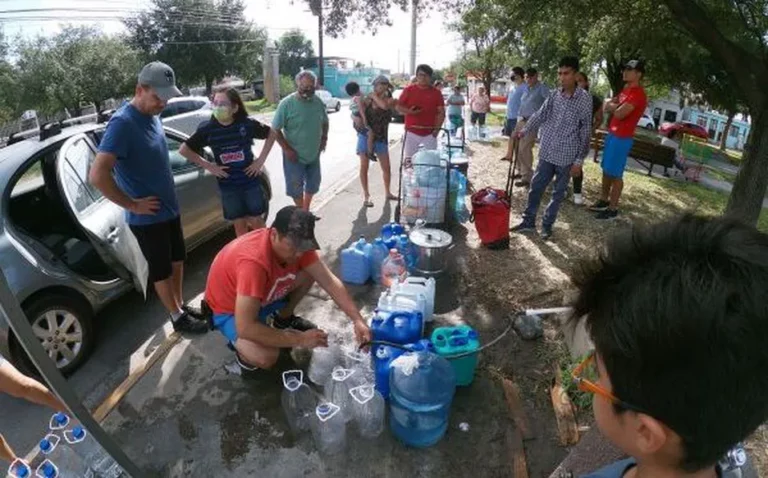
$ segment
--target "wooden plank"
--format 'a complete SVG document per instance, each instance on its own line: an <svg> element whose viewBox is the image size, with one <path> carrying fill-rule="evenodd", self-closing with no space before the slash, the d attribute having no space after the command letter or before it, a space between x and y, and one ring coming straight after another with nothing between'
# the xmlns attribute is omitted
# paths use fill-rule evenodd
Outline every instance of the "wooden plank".
<svg viewBox="0 0 768 478"><path fill-rule="evenodd" d="M523 437L519 429L515 429L507 428L506 435L507 445L512 457L511 470L511 474L512 478L529 478L525 448L523 441Z"/></svg>
<svg viewBox="0 0 768 478"><path fill-rule="evenodd" d="M131 389L158 360L163 357L180 341L181 337L179 333L174 331L171 335L168 336L144 363L130 374L97 408L93 413L94 419L99 422L103 421L122 399Z"/></svg>
<svg viewBox="0 0 768 478"><path fill-rule="evenodd" d="M559 371L557 367L555 369L555 379L551 391L551 399L557 423L559 437L561 445L566 446L575 445L579 440L579 433L573 405L561 383Z"/></svg>
<svg viewBox="0 0 768 478"><path fill-rule="evenodd" d="M507 378L502 378L502 384L509 412L515 423L518 430L519 430L523 440L529 440L535 438L530 426L524 410L519 388L516 383Z"/></svg>

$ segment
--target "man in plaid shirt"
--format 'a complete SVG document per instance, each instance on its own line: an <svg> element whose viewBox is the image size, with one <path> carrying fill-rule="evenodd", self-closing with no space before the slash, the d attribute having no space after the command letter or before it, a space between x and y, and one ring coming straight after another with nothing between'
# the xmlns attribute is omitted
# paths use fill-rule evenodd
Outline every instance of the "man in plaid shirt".
<svg viewBox="0 0 768 478"><path fill-rule="evenodd" d="M564 57L559 64L558 76L561 87L552 93L539 110L530 119L524 128L515 135L520 139L529 131L534 131L541 126L541 138L538 164L532 182L528 198L528 204L521 223L510 230L514 232L524 233L535 231L536 217L543 192L554 178L555 182L552 197L543 217L541 237L546 240L551 238L552 230L560 205L565 197L571 173L580 174L583 162L589 151L589 142L592 125L592 99L589 93L577 87L575 75L579 70L579 60L574 57Z"/></svg>

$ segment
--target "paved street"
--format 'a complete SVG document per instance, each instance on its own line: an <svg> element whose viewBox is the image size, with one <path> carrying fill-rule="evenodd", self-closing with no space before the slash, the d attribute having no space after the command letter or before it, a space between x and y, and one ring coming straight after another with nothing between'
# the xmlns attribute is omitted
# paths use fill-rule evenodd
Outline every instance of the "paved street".
<svg viewBox="0 0 768 478"><path fill-rule="evenodd" d="M161 306L152 293L146 304L137 293L131 293L111 305L98 316L98 341L93 354L86 364L70 378L70 382L88 407L95 408L128 374L131 353L151 336L167 319ZM348 102L344 101L340 113L329 113L330 126L327 150L322 159L323 180L317 204L336 192L339 187L355 175L358 163L355 153L355 139L348 110ZM0 395L0 429L18 453L26 453L42 435L49 418L48 410ZM186 269L184 291L186 299L190 299L202 291L210 262L218 251L232 236L226 234L213 240L190 254ZM293 202L284 195L284 184L280 148L276 145L267 162L267 168L271 175L274 197L271 203L272 214L280 208ZM390 126L390 138L400 138L403 128L400 123ZM371 168L370 177L373 182L379 178L378 168ZM261 149L261 144L257 143L254 149L258 153Z"/></svg>

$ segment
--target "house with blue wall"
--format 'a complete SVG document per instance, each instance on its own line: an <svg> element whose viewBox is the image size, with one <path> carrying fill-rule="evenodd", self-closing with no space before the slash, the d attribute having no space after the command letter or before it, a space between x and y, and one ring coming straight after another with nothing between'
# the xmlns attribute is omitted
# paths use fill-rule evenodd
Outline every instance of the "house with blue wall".
<svg viewBox="0 0 768 478"><path fill-rule="evenodd" d="M724 129L727 122L728 117L714 111L707 111L696 108L689 108L684 109L683 116L684 120L697 124L705 128L709 134L709 142L715 144L719 145L721 140ZM741 115L737 115L734 119L728 133L726 141L726 148L737 150L742 150L747 140L750 129L750 125Z"/></svg>
<svg viewBox="0 0 768 478"><path fill-rule="evenodd" d="M322 83L325 89L331 93L334 97L343 98L349 98L344 88L347 83L351 81L357 82L360 86L364 94L370 93L373 89L373 80L378 76L383 74L389 76L389 70L372 67L359 66L353 59L340 57L324 57L324 76ZM318 75L317 58L312 58L307 61L308 65L315 65L307 68L314 73Z"/></svg>

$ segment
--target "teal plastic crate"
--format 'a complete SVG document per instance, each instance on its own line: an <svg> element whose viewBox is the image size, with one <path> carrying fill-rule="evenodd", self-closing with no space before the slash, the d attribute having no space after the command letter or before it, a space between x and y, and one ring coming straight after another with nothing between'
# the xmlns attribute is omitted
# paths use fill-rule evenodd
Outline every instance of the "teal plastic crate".
<svg viewBox="0 0 768 478"><path fill-rule="evenodd" d="M435 328L431 336L431 341L435 349L436 353L444 357L448 358L455 371L458 386L466 386L471 384L473 380L478 360L478 353L474 353L460 358L450 359L450 356L458 354L478 351L480 344L477 332L472 327L465 325L460 326L446 327Z"/></svg>

